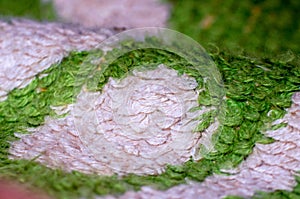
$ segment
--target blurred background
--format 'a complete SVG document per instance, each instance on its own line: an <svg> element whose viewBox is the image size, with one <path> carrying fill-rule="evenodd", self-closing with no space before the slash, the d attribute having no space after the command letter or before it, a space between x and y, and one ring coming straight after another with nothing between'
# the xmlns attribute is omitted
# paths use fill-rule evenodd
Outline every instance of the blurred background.
<svg viewBox="0 0 300 199"><path fill-rule="evenodd" d="M56 12L53 6L53 2L51 1L37 0L0 0L0 17L5 19L13 17L20 17L38 20L40 21L44 20L48 20L52 21L56 20L57 17Z"/></svg>
<svg viewBox="0 0 300 199"><path fill-rule="evenodd" d="M231 49L241 48L250 53L264 55L280 54L290 50L296 53L300 52L300 0L245 0L241 1L229 0L224 1L220 0L202 1L182 0L169 0L173 4L173 8L170 20L170 26L183 33L187 34L201 42L204 46L209 43L213 43L220 47Z"/></svg>
<svg viewBox="0 0 300 199"><path fill-rule="evenodd" d="M77 23L87 27L100 26L114 26L132 28L146 26L164 26L181 32L193 38L206 48L214 46L220 49L225 49L235 53L239 53L245 51L250 54L262 56L270 56L288 52L300 54L300 0L245 0L241 1L229 0L224 1L220 0L213 0L209 1L199 0L145 0L141 1L137 0L33 0L0 0L0 16L5 19L13 17L17 17L28 18L43 21L59 21Z"/></svg>

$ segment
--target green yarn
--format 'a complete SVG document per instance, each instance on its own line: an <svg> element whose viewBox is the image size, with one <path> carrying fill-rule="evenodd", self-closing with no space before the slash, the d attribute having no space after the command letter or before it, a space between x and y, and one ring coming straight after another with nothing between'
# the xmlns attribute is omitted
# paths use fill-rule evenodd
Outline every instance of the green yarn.
<svg viewBox="0 0 300 199"><path fill-rule="evenodd" d="M191 0L168 0L174 3L170 21L171 27L194 38L206 47L210 47L210 41L233 51L229 53L223 52L215 52L211 54L222 75L226 89L226 117L222 127L213 137L217 151L209 153L204 159L198 162L189 161L181 166L168 166L165 173L157 176L141 176L131 175L121 178L117 176L106 176L86 175L78 172L66 173L58 169L53 170L32 161L7 159L8 141L14 141L13 132L27 133L25 128L38 126L43 124L45 116L59 117L50 109L50 105L56 106L72 103L82 84L87 83L89 90L100 90L110 76L121 78L133 67L141 64L162 63L168 64L181 73L185 72L196 78L200 88L205 86L201 78L197 77L194 71L181 70L187 63L176 55L164 51L146 50L130 52L113 63L105 73L97 72L89 79L85 79L97 66L83 63L90 54L100 52L73 52L60 63L41 73L25 89L16 89L10 93L7 100L0 103L0 175L18 180L46 190L50 194L58 198L69 198L84 197L91 198L95 195L116 194L122 193L129 189L139 190L142 185L150 185L160 189L164 189L184 183L186 179L201 181L214 172L220 174L220 168L229 168L239 165L251 152L255 143L270 144L274 139L263 136L262 132L268 129L282 128L285 124L271 125L272 121L283 117L285 111L291 104L291 96L295 91L299 91L300 81L300 61L291 52L279 57L268 59L262 58L266 54L285 52L291 50L299 54L300 50L299 42L300 38L299 1L295 0L288 1L276 0L216 1L199 2ZM50 20L55 19L51 5L43 4L39 1L30 1L24 0L13 3L9 0L0 0L0 16L23 16L40 20L46 19ZM300 192L299 177L296 177L297 185L292 192L286 191L277 191L270 193L259 192L252 198L299 198ZM199 95L199 103L208 106L214 104L208 92L204 92ZM199 125L197 130L206 129L214 113L210 112L201 117L205 121ZM248 52L259 55L261 58L252 58L242 54L240 47ZM227 199L236 199L241 197L228 196ZM41 79L42 74L49 74ZM25 9L29 4L31 9Z"/></svg>
<svg viewBox="0 0 300 199"><path fill-rule="evenodd" d="M52 170L31 161L19 160L7 160L8 140L14 140L13 132L25 132L27 127L35 127L43 124L45 116L59 117L51 110L50 106L58 106L73 103L75 98L83 84L87 83L87 89L100 91L110 77L123 78L135 67L146 65L154 66L163 63L176 70L181 74L186 73L195 78L199 84L199 89L206 86L198 71L188 67L189 63L175 54L161 50L149 48L132 51L123 55L106 67L107 61L100 64L92 64L90 58L102 58L102 53L98 51L86 52L73 52L61 62L52 66L38 75L28 86L22 89L16 89L9 93L7 100L0 103L1 117L0 121L1 141L1 175L15 178L21 181L27 181L52 193L59 198L67 196L71 197L82 194L86 197L93 194L121 193L128 189L138 190L141 186L150 185L161 189L165 189L180 184L185 183L186 179L197 181L202 181L209 175L213 173L219 173L221 168L228 168L235 167L250 154L255 143L259 141L266 143L273 141L264 137L260 132L265 128L272 127L271 122L283 116L285 108L290 106L290 98L292 93L299 89L299 83L290 78L288 74L299 75L297 67L288 64L270 60L261 60L240 56L231 56L227 54L211 54L223 77L226 90L226 116L222 127L213 137L216 151L207 154L203 160L196 162L191 160L181 166L168 166L163 174L155 176L144 176L130 175L120 178L116 176L99 176L79 174L65 173L59 170ZM203 130L208 127L217 112L211 111L198 118L204 121L197 126L197 130ZM199 103L208 106L216 104L207 92L203 92L199 97ZM104 60L110 60L119 49L115 49L104 56ZM85 184L77 184L80 180L91 178L95 180ZM32 176L32 171L41 172L47 175ZM157 42L152 37L148 42ZM124 43L123 48L132 44ZM287 84L292 86L284 90ZM256 86L262 86L266 89L261 89ZM270 117L266 115L271 111ZM47 178L49 174L53 178ZM70 181L69 185L64 182Z"/></svg>
<svg viewBox="0 0 300 199"><path fill-rule="evenodd" d="M168 166L165 172L156 176L138 176L132 174L121 178L116 176L99 176L82 174L78 172L66 173L59 170L54 170L47 168L32 161L7 159L8 140L12 141L14 132L25 132L25 128L42 125L46 115L57 117L49 106L65 105L74 102L73 98L79 90L80 86L87 81L85 77L96 69L97 65L87 64L84 60L90 55L101 57L101 52L73 52L60 63L55 65L39 74L25 89L16 89L9 93L8 99L0 104L1 115L0 120L0 151L1 157L0 170L1 176L8 177L28 182L34 186L40 187L58 198L90 197L95 194L119 194L129 189L138 190L141 186L148 185L161 189L165 189L185 182L186 179L197 181L202 181L213 173L220 173L220 168L229 168L237 166L250 154L256 142L265 143L271 143L272 139L264 137L261 132L272 127L271 122L283 116L285 112L285 108L291 105L291 94L299 89L300 84L291 77L296 76L300 78L299 69L297 65L266 59L261 60L242 56L232 56L226 53L211 54L222 75L227 90L226 95L227 114L223 126L213 137L215 144L216 151L207 154L204 159L197 162L191 160L180 166ZM148 64L151 60L153 64L163 63L179 70L183 73L186 62L174 54L163 51L151 49L132 51L121 57L111 64L103 74L98 73L93 77L100 80L96 87L91 86L89 89L101 90L110 75L121 79L133 66ZM242 97L238 97L238 93L232 94L232 86L241 87L236 89L242 91ZM202 116L206 122L214 114L210 112ZM268 90L266 95L266 89L258 89L257 85L264 85ZM210 106L203 98L199 97L199 101ZM292 89L285 90L286 84L292 85ZM198 129L205 128L207 124L199 125ZM185 71L197 77L194 71ZM45 77L41 78L43 74L49 74ZM243 77L247 77L245 85ZM197 80L202 84L201 77ZM270 117L266 116L270 112Z"/></svg>

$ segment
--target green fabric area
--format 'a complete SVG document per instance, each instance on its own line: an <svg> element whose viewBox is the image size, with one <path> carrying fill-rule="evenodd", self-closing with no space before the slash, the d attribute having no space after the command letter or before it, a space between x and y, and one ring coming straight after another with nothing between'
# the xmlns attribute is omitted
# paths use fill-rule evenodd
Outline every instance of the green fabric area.
<svg viewBox="0 0 300 199"><path fill-rule="evenodd" d="M10 17L20 17L33 19L38 20L48 20L52 21L56 19L56 16L53 5L52 6L52 1L47 2L43 2L40 0L0 0L0 16L1 18Z"/></svg>
<svg viewBox="0 0 300 199"><path fill-rule="evenodd" d="M297 54L299 59L300 45L299 46L300 36L300 23L299 19L300 5L300 1L296 0L252 0L236 1L232 0L226 1L217 0L209 1L179 0L164 0L172 4L171 16L169 22L170 27L193 38L206 48L213 48L217 46L233 55L237 57L245 52L250 53L257 57L276 57L282 63L288 63L294 55L285 52L293 52ZM241 99L252 94L253 90L250 85L238 86L241 81L236 82L230 82L224 83L228 86L227 95ZM282 191L278 191L271 193L260 193L253 198L299 198L299 179L297 179L298 184L292 192ZM293 74L288 72L285 73L277 72L284 77L289 78L293 81L299 82L299 76ZM257 106L266 104L265 98L266 94L256 94L257 99L262 99L255 104ZM262 86L260 89L272 95L276 88L278 90L276 95L280 95L278 91L281 90L276 87L267 91L268 86ZM245 74L243 84L253 81L253 76ZM251 117L256 118L261 116L252 111ZM299 68L299 60L293 64L297 68ZM294 89L290 85L286 85L285 89ZM279 125L272 128L279 128L283 125ZM227 197L231 199L241 197ZM257 125L254 122L248 125ZM231 122L239 123L233 119ZM266 85L268 80L264 80ZM275 74L277 69L272 72ZM254 77L255 82L258 79ZM240 95L240 92L245 94ZM236 79L230 78L234 81Z"/></svg>
<svg viewBox="0 0 300 199"><path fill-rule="evenodd" d="M222 75L226 90L226 116L224 125L214 137L216 152L208 153L205 158L197 162L191 160L180 166L169 166L163 174L155 176L145 176L129 175L124 177L87 175L77 172L65 173L60 170L49 169L32 161L7 159L9 142L17 139L13 137L14 132L26 132L26 127L35 127L43 124L45 116L59 117L50 110L50 105L65 105L73 102L82 85L86 82L90 90L100 90L110 77L123 78L134 66L163 63L177 69L181 72L187 72L194 76L194 71L183 70L188 63L177 55L161 50L143 49L130 52L120 57L106 68L102 65L94 65L86 61L91 57L102 57L101 52L73 52L60 63L54 65L49 69L37 75L36 79L24 89L15 89L9 95L7 100L0 103L0 177L12 178L27 183L45 190L57 198L91 197L95 194L101 195L110 194L120 194L130 189L139 190L141 186L149 185L159 189L166 189L179 184L185 183L186 179L200 182L213 173L221 173L220 168L231 168L236 166L244 160L251 153L255 143L271 143L272 139L264 137L262 133L265 129L278 128L282 126L271 126L271 122L283 116L286 108L290 107L292 93L299 90L300 82L300 74L299 59L284 61L276 59L264 59L252 58L245 55L234 56L227 53L212 52L211 55ZM208 95L204 93L199 96L199 102L209 106ZM109 61L111 55L109 52L105 57ZM102 67L106 69L100 73L95 73L98 69L100 72ZM203 79L196 77L200 84ZM266 116L271 110L270 117ZM199 127L204 129L206 124ZM48 74L45 78L43 74ZM89 74L91 78L86 78Z"/></svg>
<svg viewBox="0 0 300 199"><path fill-rule="evenodd" d="M299 18L300 8L300 0L247 0L241 1L229 0L225 1L219 0L208 1L182 0L164 0L172 4L171 17L169 21L170 28L177 30L193 38L206 48L212 44L224 48L229 49L231 53L238 54L244 51L260 56L272 56L275 54L280 54L290 50L296 53L300 53L300 22Z"/></svg>
<svg viewBox="0 0 300 199"><path fill-rule="evenodd" d="M269 143L273 140L263 137L261 133L266 129L279 128L283 125L271 126L270 122L284 115L284 109L290 106L290 97L294 91L299 90L300 78L300 59L291 54L285 54L281 57L274 59L253 58L243 54L244 50L260 57L270 56L291 50L299 55L300 49L300 21L298 16L300 11L300 0L271 0L219 1L167 0L174 5L170 21L171 28L175 29L192 37L205 47L210 49L211 54L222 74L227 92L227 114L223 128L214 138L216 144L217 152L208 154L205 159L198 162L190 161L179 167L169 166L164 174L157 176L142 176L130 175L124 178L92 175L87 175L77 172L65 173L60 170L52 170L31 161L22 160L14 161L7 159L8 142L17 139L13 137L14 132L26 132L26 127L35 127L43 124L45 116L59 117L50 110L50 105L62 105L71 103L79 88L86 81L85 76L95 70L95 66L91 65L84 70L80 66L84 61L92 52L72 53L59 64L54 65L42 74L50 74L44 78L38 78L24 89L13 91L5 102L0 102L0 176L15 179L20 181L45 190L57 198L75 198L81 196L92 197L96 194L102 195L110 193L118 194L130 189L138 190L142 185L149 185L163 189L179 184L185 183L185 179L201 181L214 172L220 174L220 168L229 168L237 165L241 162L250 154L255 143ZM107 81L107 76L114 76L121 79L129 70L130 66L146 63L166 63L174 67L187 65L184 61L170 53L159 51L160 57L155 50L128 53L111 66L121 63L116 70L108 70L105 78L102 72L96 73L87 83L91 89L100 90ZM18 1L0 0L0 17L19 16L40 20L54 20L55 16L52 5L47 3L42 3L38 0L22 0ZM296 177L298 183L292 192L284 191L278 191L271 193L258 193L252 198L299 198L300 192L300 179ZM208 95L204 92L199 97L199 101L205 105L210 105L211 101ZM231 52L219 52L211 47L216 45ZM199 125L198 131L207 127L208 123ZM271 118L265 115L272 109ZM206 121L210 120L212 115L207 114ZM227 198L240 198L231 196Z"/></svg>

